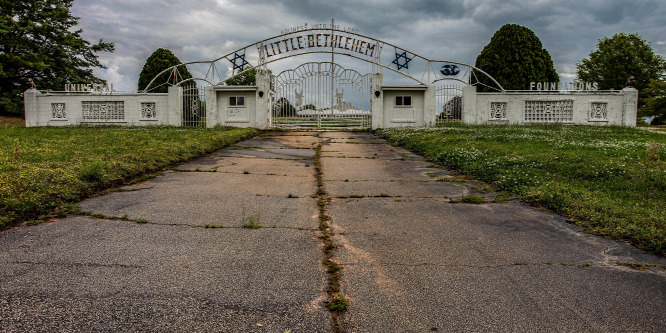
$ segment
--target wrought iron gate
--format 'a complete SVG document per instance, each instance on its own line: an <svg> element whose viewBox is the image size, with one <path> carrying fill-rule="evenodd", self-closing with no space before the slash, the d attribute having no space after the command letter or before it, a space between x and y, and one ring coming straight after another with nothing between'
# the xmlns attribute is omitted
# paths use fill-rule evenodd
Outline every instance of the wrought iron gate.
<svg viewBox="0 0 666 333"><path fill-rule="evenodd" d="M182 106L182 126L197 127L206 127L206 105L204 87L199 87L194 83L193 83L182 86L183 99Z"/></svg>
<svg viewBox="0 0 666 333"><path fill-rule="evenodd" d="M274 92L272 104L271 121L273 127L315 127L319 128L334 127L355 127L366 128L371 126L371 74L363 75L354 70L343 68L336 64L329 62L313 62L301 65L295 69L285 71L274 77Z"/></svg>
<svg viewBox="0 0 666 333"><path fill-rule="evenodd" d="M462 85L450 84L448 85L441 85L436 87L436 100L437 120L447 121L450 120L461 120L462 118L463 101L462 96Z"/></svg>

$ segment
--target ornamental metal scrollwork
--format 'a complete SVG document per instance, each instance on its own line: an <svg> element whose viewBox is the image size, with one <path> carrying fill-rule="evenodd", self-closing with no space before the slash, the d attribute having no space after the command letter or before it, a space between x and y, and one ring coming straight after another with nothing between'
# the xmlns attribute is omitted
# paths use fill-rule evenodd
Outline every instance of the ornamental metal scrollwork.
<svg viewBox="0 0 666 333"><path fill-rule="evenodd" d="M300 92L298 91L295 92L295 99L296 97L295 106L297 107L301 107L303 103L303 99L304 95L302 88Z"/></svg>
<svg viewBox="0 0 666 333"><path fill-rule="evenodd" d="M199 105L199 100L192 100L192 104L191 107L190 112L192 116L197 117L199 113L200 108Z"/></svg>
<svg viewBox="0 0 666 333"><path fill-rule="evenodd" d="M53 103L51 104L52 108L52 118L55 119L65 119L66 117L65 103Z"/></svg>
<svg viewBox="0 0 666 333"><path fill-rule="evenodd" d="M590 120L607 120L607 103L591 103L590 118Z"/></svg>
<svg viewBox="0 0 666 333"><path fill-rule="evenodd" d="M506 120L506 116L507 104L506 102L491 102L491 105L490 110L491 108L490 120Z"/></svg>
<svg viewBox="0 0 666 333"><path fill-rule="evenodd" d="M154 102L142 102L141 105L141 110L142 118L147 119L152 119L156 118L156 103Z"/></svg>

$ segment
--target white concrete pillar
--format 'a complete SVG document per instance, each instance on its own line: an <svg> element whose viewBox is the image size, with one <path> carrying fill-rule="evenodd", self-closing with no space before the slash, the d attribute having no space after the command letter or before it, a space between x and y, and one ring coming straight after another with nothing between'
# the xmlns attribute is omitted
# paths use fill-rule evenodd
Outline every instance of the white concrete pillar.
<svg viewBox="0 0 666 333"><path fill-rule="evenodd" d="M214 91L214 86L208 86L204 88L206 107L206 127L211 128L221 123L220 122L218 114L217 103L217 95L215 89Z"/></svg>
<svg viewBox="0 0 666 333"><path fill-rule="evenodd" d="M40 117L38 105L37 96L42 94L38 90L34 89L29 89L24 92L24 101L25 119L26 127L33 127L35 126L46 125L46 123L40 125L39 119Z"/></svg>
<svg viewBox="0 0 666 333"><path fill-rule="evenodd" d="M256 96L256 114L255 119L257 128L263 128L265 129L271 127L270 92L270 75L267 73L263 73L263 70L258 70L256 76L256 83L257 87Z"/></svg>
<svg viewBox="0 0 666 333"><path fill-rule="evenodd" d="M463 108L461 118L462 123L470 124L475 122L475 118L477 105L477 97L476 86L466 85L462 90Z"/></svg>
<svg viewBox="0 0 666 333"><path fill-rule="evenodd" d="M636 127L637 116L638 96L638 90L632 87L628 87L621 90L624 96L624 106L622 114L622 126Z"/></svg>
<svg viewBox="0 0 666 333"><path fill-rule="evenodd" d="M173 126L182 126L182 110L183 96L183 92L181 87L170 86L168 89L168 107L167 124Z"/></svg>
<svg viewBox="0 0 666 333"><path fill-rule="evenodd" d="M372 129L382 128L384 119L384 105L383 101L384 97L384 93L382 88L383 84L383 73L372 73L371 84L372 88L371 91L372 97L371 101L372 111L371 109L372 117ZM377 96L377 92L379 92L379 96Z"/></svg>
<svg viewBox="0 0 666 333"><path fill-rule="evenodd" d="M433 84L426 89L424 96L424 126L431 127L435 126L436 122L436 88Z"/></svg>

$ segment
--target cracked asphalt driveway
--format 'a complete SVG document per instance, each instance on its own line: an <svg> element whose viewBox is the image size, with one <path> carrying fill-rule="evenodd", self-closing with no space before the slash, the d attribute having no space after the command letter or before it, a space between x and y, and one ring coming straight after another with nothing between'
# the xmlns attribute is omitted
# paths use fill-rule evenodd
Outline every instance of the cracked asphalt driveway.
<svg viewBox="0 0 666 333"><path fill-rule="evenodd" d="M82 202L80 208L109 217L124 215L147 223L75 216L35 226L20 227L0 233L0 332L52 331L123 331L326 332L334 329L326 307L328 276L321 262L324 257L320 236L314 156L320 143L323 186L335 244L334 257L340 264L342 290L349 308L337 318L344 332L504 331L625 331L662 332L666 326L666 272L659 269L636 271L616 263L625 262L666 265L666 259L647 254L627 244L585 234L562 217L515 202L494 203L492 194L424 161L420 157L364 132L280 132L268 133L182 165L160 177ZM483 204L455 203L466 194L486 197ZM242 226L251 217L259 220L262 227L253 231Z"/></svg>

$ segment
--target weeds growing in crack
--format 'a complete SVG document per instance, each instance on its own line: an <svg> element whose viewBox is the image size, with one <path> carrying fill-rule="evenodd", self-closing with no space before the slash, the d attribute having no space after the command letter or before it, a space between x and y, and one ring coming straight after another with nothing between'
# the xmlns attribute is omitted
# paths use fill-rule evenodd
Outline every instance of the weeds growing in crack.
<svg viewBox="0 0 666 333"><path fill-rule="evenodd" d="M242 212L241 225L243 228L252 229L258 229L262 227L260 223L260 215L251 215L248 217L246 217L246 212L245 207L243 207Z"/></svg>
<svg viewBox="0 0 666 333"><path fill-rule="evenodd" d="M620 266L624 266L633 269L641 271L645 271L649 268L658 268L656 269L666 270L666 265L652 264L644 264L632 262L617 262L616 265Z"/></svg>
<svg viewBox="0 0 666 333"><path fill-rule="evenodd" d="M59 211L59 215L66 216L67 214L71 215L86 216L99 219L112 220L118 220L134 222L141 224L148 223L148 220L140 218L141 219L134 219L130 218L127 214L120 216L112 216L100 213L96 213L89 211L85 211L81 210L77 204L68 204L61 207L61 211Z"/></svg>
<svg viewBox="0 0 666 333"><path fill-rule="evenodd" d="M466 196L462 196L459 202L463 203L474 204L480 204L484 203L485 199L481 196L465 195Z"/></svg>
<svg viewBox="0 0 666 333"><path fill-rule="evenodd" d="M208 169L202 169L198 168L194 169L176 169L178 168L170 169L174 172L182 172L180 173L194 172L198 173L199 172L217 172L218 167L214 167L216 168Z"/></svg>
<svg viewBox="0 0 666 333"><path fill-rule="evenodd" d="M347 308L347 302L345 298L340 296L337 296L327 304L328 309L331 311L341 312L346 310Z"/></svg>
<svg viewBox="0 0 666 333"><path fill-rule="evenodd" d="M114 192L134 192L146 189L147 188L116 188L108 190L109 193Z"/></svg>
<svg viewBox="0 0 666 333"><path fill-rule="evenodd" d="M317 183L317 190L315 196L319 209L319 229L321 233L319 237L323 243L324 258L323 263L326 268L328 275L328 283L327 292L329 295L329 299L326 303L327 308L331 314L332 322L332 328L334 332L342 332L343 330L339 320L339 314L348 309L347 300L341 295L340 288L340 267L338 263L333 260L333 252L337 247L334 242L330 230L330 217L327 212L327 194L324 188L323 177L320 160L322 148L322 143L318 144L314 158L315 170L315 175Z"/></svg>

